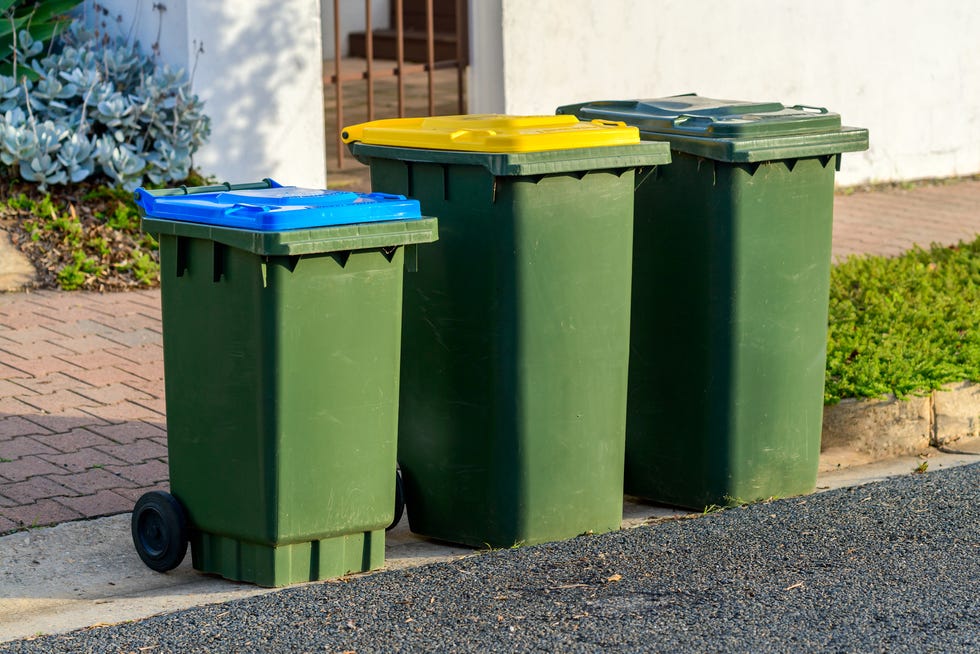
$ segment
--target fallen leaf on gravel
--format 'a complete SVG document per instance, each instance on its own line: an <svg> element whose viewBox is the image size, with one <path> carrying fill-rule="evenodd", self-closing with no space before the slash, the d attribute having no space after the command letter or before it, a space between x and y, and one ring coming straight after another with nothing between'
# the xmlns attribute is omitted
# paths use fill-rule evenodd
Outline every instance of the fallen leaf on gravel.
<svg viewBox="0 0 980 654"><path fill-rule="evenodd" d="M619 574L613 574L613 575L607 578L606 581L609 582L616 582L621 580L622 578L623 577Z"/></svg>

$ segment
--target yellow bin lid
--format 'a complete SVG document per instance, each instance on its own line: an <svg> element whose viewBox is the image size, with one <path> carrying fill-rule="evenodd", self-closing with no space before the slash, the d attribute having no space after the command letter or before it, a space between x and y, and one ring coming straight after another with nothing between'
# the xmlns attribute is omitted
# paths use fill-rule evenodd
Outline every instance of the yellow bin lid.
<svg viewBox="0 0 980 654"><path fill-rule="evenodd" d="M344 128L342 138L345 143L357 141L367 144L429 149L499 153L517 153L638 144L640 140L638 129L621 122L603 120L581 121L571 115L515 116L492 114L462 115L377 120Z"/></svg>

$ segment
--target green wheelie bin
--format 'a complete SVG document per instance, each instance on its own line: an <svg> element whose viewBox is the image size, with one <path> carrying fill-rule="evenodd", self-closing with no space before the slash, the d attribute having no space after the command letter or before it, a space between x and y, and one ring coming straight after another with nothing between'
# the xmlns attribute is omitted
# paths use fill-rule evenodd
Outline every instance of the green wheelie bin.
<svg viewBox="0 0 980 654"><path fill-rule="evenodd" d="M556 112L586 119L619 120L638 127L644 139L670 143L673 162L636 190L633 286L625 483L626 493L660 502L693 508L807 493L815 487L820 446L826 349L834 178L842 153L868 149L867 130L841 126L840 116L821 108L711 99L693 94L649 100L601 101L561 106Z"/></svg>
<svg viewBox="0 0 980 654"><path fill-rule="evenodd" d="M384 535L395 511L397 409L403 270L406 251L437 238L436 219L420 217L418 202L398 196L297 188L266 182L137 192L143 230L159 238L168 444L171 493L150 492L138 500L132 519L134 544L145 564L162 572L179 565L190 541L194 569L268 587L319 579L381 567L384 559Z"/></svg>
<svg viewBox="0 0 980 654"><path fill-rule="evenodd" d="M379 121L346 128L343 135L355 157L370 165L372 189L418 198L425 213L439 212L440 244L423 252L424 263L405 285L399 437L399 456L410 528L418 534L473 546L508 547L618 529L621 525L634 183L670 161L667 144L642 144L635 129L620 124L581 122L571 117L474 115Z"/></svg>

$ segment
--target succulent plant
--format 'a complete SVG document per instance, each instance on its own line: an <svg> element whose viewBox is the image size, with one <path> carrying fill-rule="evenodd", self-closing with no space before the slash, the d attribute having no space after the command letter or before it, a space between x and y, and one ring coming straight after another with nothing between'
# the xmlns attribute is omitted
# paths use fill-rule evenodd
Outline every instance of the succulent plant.
<svg viewBox="0 0 980 654"><path fill-rule="evenodd" d="M137 46L97 37L75 22L55 40L53 53L40 57L31 55L38 45L27 32L16 42L20 61L29 61L37 79L21 78L0 75L0 112L5 117L0 127L0 161L19 170L22 177L42 185L78 182L93 174L102 173L127 190L137 187L146 179L157 184L180 181L188 175L194 153L210 134L210 122L183 72L157 65L151 58L140 53Z"/></svg>

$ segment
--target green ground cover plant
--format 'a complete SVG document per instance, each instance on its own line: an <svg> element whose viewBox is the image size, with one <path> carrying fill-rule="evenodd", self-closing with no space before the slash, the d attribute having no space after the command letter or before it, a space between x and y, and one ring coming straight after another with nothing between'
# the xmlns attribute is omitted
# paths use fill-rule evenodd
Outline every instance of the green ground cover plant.
<svg viewBox="0 0 980 654"><path fill-rule="evenodd" d="M139 231L139 213L130 192L96 183L81 183L62 188L55 194L39 191L36 186L8 178L0 189L0 225L8 231L14 244L30 258L38 273L37 286L67 290L119 290L158 286L157 242L151 237Z"/></svg>
<svg viewBox="0 0 980 654"><path fill-rule="evenodd" d="M825 403L832 404L845 397L874 398L891 393L900 398L937 389L947 382L980 381L980 241L979 237L971 242L949 247L916 248L898 257L862 256L852 257L834 267L831 276Z"/></svg>
<svg viewBox="0 0 980 654"><path fill-rule="evenodd" d="M158 245L153 237L140 231L140 216L132 193L94 180L40 190L37 186L0 171L0 227L8 232L12 241L32 262L37 272L36 286L42 288L107 291L155 287L159 285ZM185 182L191 186L212 182L192 172Z"/></svg>

